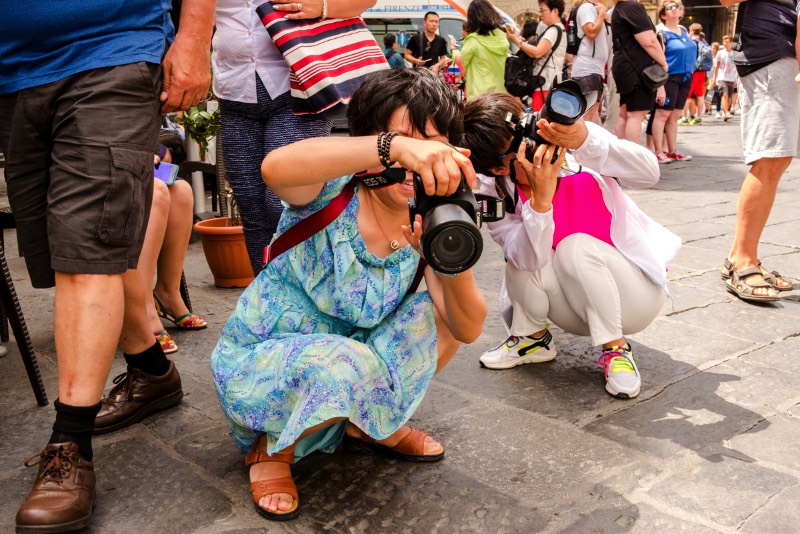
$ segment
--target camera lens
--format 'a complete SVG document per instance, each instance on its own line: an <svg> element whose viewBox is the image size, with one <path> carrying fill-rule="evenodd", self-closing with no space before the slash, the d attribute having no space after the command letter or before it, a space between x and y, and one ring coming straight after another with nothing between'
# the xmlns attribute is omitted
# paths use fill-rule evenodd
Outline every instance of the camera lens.
<svg viewBox="0 0 800 534"><path fill-rule="evenodd" d="M577 119L580 115L582 111L581 100L577 95L564 91L559 91L557 90L552 92L552 95L549 104L552 112L567 118Z"/></svg>
<svg viewBox="0 0 800 534"><path fill-rule="evenodd" d="M482 252L482 238L478 228L465 211L456 205L446 204L437 207L424 217L423 226L422 251L429 264L437 271L448 274L460 273L472 267L478 260Z"/></svg>

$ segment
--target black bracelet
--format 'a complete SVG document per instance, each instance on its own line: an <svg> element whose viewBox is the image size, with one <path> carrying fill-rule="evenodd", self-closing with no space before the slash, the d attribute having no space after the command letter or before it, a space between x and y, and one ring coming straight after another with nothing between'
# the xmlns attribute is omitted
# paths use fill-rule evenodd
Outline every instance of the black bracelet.
<svg viewBox="0 0 800 534"><path fill-rule="evenodd" d="M396 163L390 159L390 146L392 139L397 135L397 132L382 132L378 135L377 142L378 154L380 162L387 168L391 167Z"/></svg>

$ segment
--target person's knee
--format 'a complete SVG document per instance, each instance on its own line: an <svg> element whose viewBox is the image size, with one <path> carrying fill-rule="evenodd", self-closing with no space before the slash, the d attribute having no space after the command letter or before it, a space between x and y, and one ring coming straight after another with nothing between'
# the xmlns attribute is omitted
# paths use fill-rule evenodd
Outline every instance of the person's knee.
<svg viewBox="0 0 800 534"><path fill-rule="evenodd" d="M792 161L792 157L784 157L780 158L763 158L753 163L750 173L761 181L773 182L777 183L781 178L783 173L788 167Z"/></svg>
<svg viewBox="0 0 800 534"><path fill-rule="evenodd" d="M169 211L170 201L170 195L168 186L163 182L159 180L154 180L153 195L151 209L151 213L160 213L164 214Z"/></svg>
<svg viewBox="0 0 800 534"><path fill-rule="evenodd" d="M171 206L173 210L179 209L180 210L193 209L194 200L191 185L184 180L177 180L173 186L169 190Z"/></svg>

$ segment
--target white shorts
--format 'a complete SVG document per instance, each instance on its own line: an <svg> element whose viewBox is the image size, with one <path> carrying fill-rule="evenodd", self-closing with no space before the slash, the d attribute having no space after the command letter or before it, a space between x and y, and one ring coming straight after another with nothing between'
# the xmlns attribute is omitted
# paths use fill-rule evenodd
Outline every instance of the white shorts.
<svg viewBox="0 0 800 534"><path fill-rule="evenodd" d="M798 61L794 58L783 58L740 79L739 90L739 101L742 109L741 122L741 135L745 161L748 165L765 158L800 157L800 85L794 81L798 71Z"/></svg>

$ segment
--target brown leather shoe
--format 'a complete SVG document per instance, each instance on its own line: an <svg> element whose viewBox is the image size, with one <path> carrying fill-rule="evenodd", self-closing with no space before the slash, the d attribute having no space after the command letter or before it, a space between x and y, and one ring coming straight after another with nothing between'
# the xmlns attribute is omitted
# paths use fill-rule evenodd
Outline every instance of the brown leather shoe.
<svg viewBox="0 0 800 534"><path fill-rule="evenodd" d="M48 444L39 456L31 458L24 463L28 468L38 463L39 469L35 483L16 515L16 533L56 533L72 531L85 527L90 522L95 502L95 476L93 463L84 459L78 452L78 446L73 442Z"/></svg>
<svg viewBox="0 0 800 534"><path fill-rule="evenodd" d="M128 371L114 378L113 383L117 384L102 401L102 406L95 420L94 434L102 434L112 432L136 423L152 413L168 408L180 402L183 396L180 376L172 361L170 361L169 370L163 375L159 376L148 374L129 366Z"/></svg>

